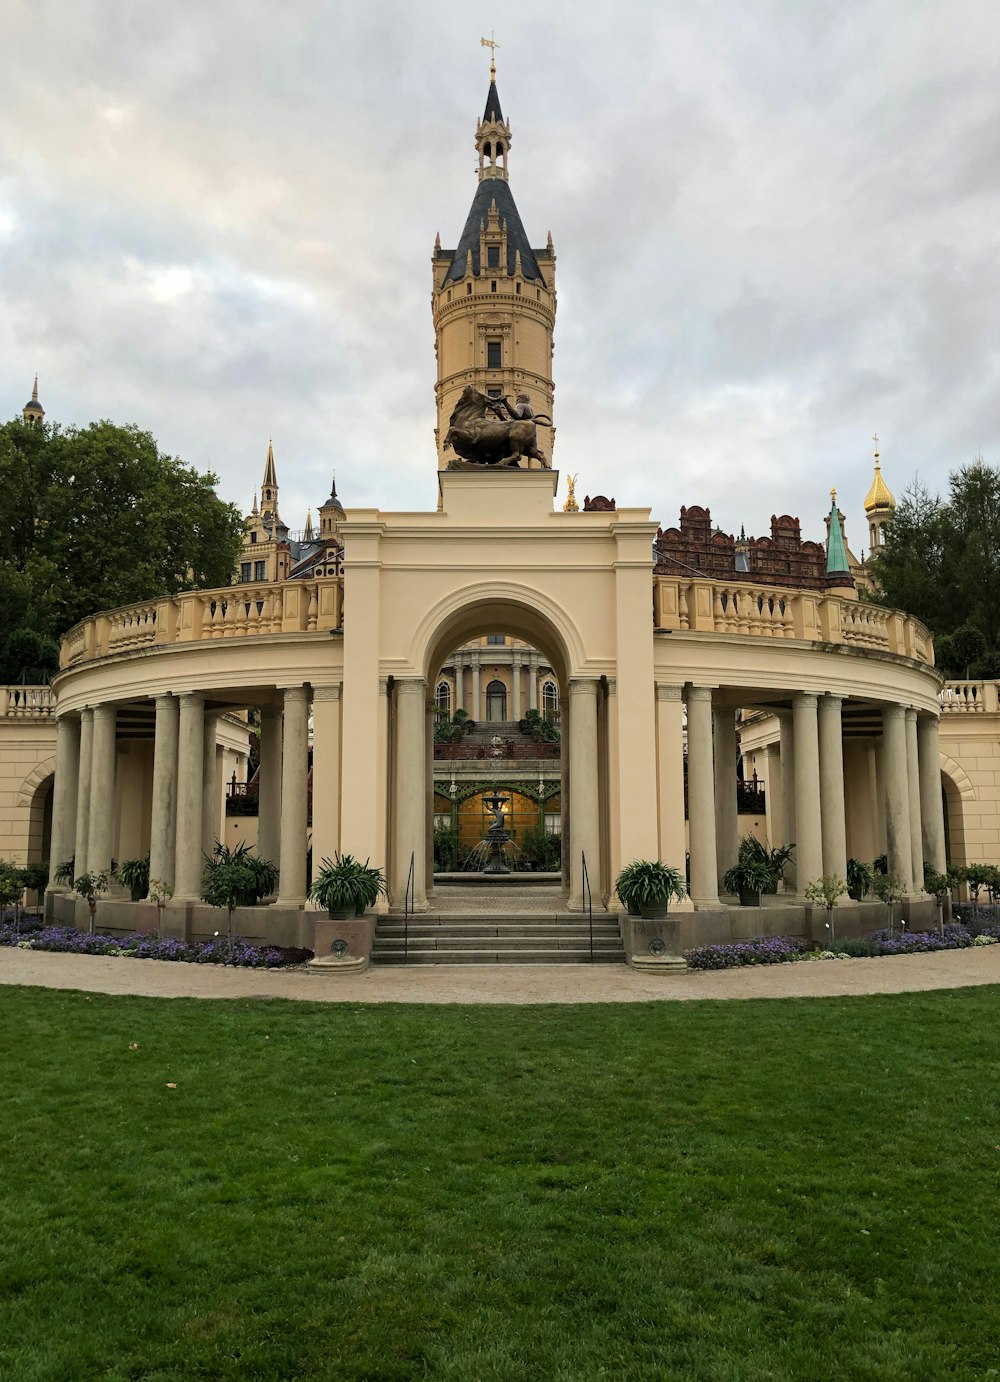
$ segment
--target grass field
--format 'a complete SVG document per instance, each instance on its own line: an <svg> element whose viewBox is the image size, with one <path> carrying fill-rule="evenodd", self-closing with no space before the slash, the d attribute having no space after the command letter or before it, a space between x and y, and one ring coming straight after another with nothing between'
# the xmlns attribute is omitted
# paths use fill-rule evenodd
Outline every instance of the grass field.
<svg viewBox="0 0 1000 1382"><path fill-rule="evenodd" d="M0 990L0 1377L7 1379L462 1379L922 1379L1000 1377L1000 989L877 998L525 1008L419 1007L134 999L8 988Z"/></svg>

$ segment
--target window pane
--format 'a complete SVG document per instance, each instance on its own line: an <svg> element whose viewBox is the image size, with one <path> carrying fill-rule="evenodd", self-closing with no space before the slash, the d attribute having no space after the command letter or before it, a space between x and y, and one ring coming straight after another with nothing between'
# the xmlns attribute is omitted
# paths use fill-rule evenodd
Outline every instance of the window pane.
<svg viewBox="0 0 1000 1382"><path fill-rule="evenodd" d="M502 367L502 357L501 342L498 340L492 340L487 342L487 367L493 369L498 369Z"/></svg>

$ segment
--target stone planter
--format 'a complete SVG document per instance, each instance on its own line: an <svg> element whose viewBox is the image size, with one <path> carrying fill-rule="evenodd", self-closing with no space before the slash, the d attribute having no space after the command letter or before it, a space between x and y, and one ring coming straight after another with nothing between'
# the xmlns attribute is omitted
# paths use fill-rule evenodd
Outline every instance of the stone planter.
<svg viewBox="0 0 1000 1382"><path fill-rule="evenodd" d="M759 907L761 904L761 896L760 892L747 892L741 891L739 895L740 899L740 905L743 907Z"/></svg>
<svg viewBox="0 0 1000 1382"><path fill-rule="evenodd" d="M335 975L363 972L368 966L373 943L375 919L374 915L355 918L352 908L348 918L330 918L317 915L313 925L313 942L314 958L307 967L311 973Z"/></svg>
<svg viewBox="0 0 1000 1382"><path fill-rule="evenodd" d="M680 940L681 917L667 913L659 918L645 916L629 917L626 944L627 959L630 966L638 970L668 974L681 974L687 972L687 964L681 951Z"/></svg>

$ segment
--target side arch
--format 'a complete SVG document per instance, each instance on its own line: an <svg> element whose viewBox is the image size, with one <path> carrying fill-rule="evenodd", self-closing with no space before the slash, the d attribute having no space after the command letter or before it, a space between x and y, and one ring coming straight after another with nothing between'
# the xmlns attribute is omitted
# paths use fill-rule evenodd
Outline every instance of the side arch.
<svg viewBox="0 0 1000 1382"><path fill-rule="evenodd" d="M956 760L946 754L940 754L940 763L946 833L946 853L949 862L962 865L972 862L967 837L967 831L978 816L977 796L974 786L966 772Z"/></svg>
<svg viewBox="0 0 1000 1382"><path fill-rule="evenodd" d="M46 779L54 776L55 768L55 759L54 755L35 766L23 781L18 791L16 803L19 808L31 809L38 788Z"/></svg>

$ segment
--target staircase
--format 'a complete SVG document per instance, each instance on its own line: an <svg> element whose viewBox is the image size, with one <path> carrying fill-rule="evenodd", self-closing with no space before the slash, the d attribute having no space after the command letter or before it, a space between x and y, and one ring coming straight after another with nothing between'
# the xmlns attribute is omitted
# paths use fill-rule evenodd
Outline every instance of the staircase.
<svg viewBox="0 0 1000 1382"><path fill-rule="evenodd" d="M408 941L403 913L390 912L377 923L371 960L374 965L426 964L535 964L624 963L624 953L617 916L595 911L593 922L593 953L588 915L566 911L559 886L498 884L438 887L429 911L409 916Z"/></svg>

